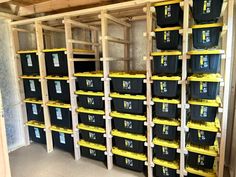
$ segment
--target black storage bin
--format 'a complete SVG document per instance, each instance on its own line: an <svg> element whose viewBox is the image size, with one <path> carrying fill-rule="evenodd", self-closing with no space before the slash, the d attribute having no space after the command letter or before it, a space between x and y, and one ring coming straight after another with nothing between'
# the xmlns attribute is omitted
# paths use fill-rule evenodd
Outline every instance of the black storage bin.
<svg viewBox="0 0 236 177"><path fill-rule="evenodd" d="M52 133L53 143L54 147L56 147L65 151L69 152L73 154L74 153L74 149L73 136L72 138L73 131L70 129L61 128L59 127L53 126L51 127Z"/></svg>
<svg viewBox="0 0 236 177"><path fill-rule="evenodd" d="M177 175L177 169L178 171L179 167L178 163L174 161L175 162L170 162L155 158L154 159L153 161L155 165L154 170L154 176L157 177L168 177L166 176L173 177L179 177L178 173Z"/></svg>
<svg viewBox="0 0 236 177"><path fill-rule="evenodd" d="M77 77L76 84L76 86L78 90L95 91L103 91L104 85L103 81L102 80L103 75L102 72L84 72L82 73L77 73L73 75L76 77Z"/></svg>
<svg viewBox="0 0 236 177"><path fill-rule="evenodd" d="M112 150L113 155L114 153L114 162L116 165L126 169L128 169L139 172L143 172L144 170L145 164L145 160L146 162L147 158L144 154L140 154L126 151L121 150L115 147Z"/></svg>
<svg viewBox="0 0 236 177"><path fill-rule="evenodd" d="M24 89L25 98L34 98L40 100L42 99L41 86L41 84L39 80L40 78L40 76L22 76L21 78L23 79Z"/></svg>
<svg viewBox="0 0 236 177"><path fill-rule="evenodd" d="M194 121L209 122L214 122L216 117L216 115L218 111L218 107L220 106L220 102L222 102L218 99L216 100L191 100L188 102L190 105L190 119Z"/></svg>
<svg viewBox="0 0 236 177"><path fill-rule="evenodd" d="M201 51L191 51L187 53L192 56L191 57L190 61L191 63L191 71L193 74L198 73L202 74L207 73L220 73L221 67L221 55L225 52L221 50L205 50Z"/></svg>
<svg viewBox="0 0 236 177"><path fill-rule="evenodd" d="M193 44L194 48L199 49L206 49L210 48L217 47L219 43L219 40L220 34L222 30L222 24L206 24L204 25L196 25L192 26L193 34Z"/></svg>
<svg viewBox="0 0 236 177"><path fill-rule="evenodd" d="M180 96L181 89L181 85L177 82L181 80L181 77L177 76L154 76L152 77L153 83L153 95L159 97L171 98L175 98L179 96Z"/></svg>
<svg viewBox="0 0 236 177"><path fill-rule="evenodd" d="M155 136L161 139L165 140L169 140L174 141L172 140L177 140L178 135L178 131L177 129L179 125L180 127L180 122L177 120L160 119L154 118L153 121L155 125L154 128L154 133L153 131L154 136Z"/></svg>
<svg viewBox="0 0 236 177"><path fill-rule="evenodd" d="M90 126L83 124L79 124L78 126L81 136L82 139L89 142L105 145L106 144L106 140L104 136L105 132L105 129L103 128L98 127Z"/></svg>
<svg viewBox="0 0 236 177"><path fill-rule="evenodd" d="M82 107L90 109L100 109L100 110L104 109L104 103L103 98L104 94L103 92L99 92L85 91L80 90L75 92L75 94L79 95L78 96L78 103L80 107Z"/></svg>
<svg viewBox="0 0 236 177"><path fill-rule="evenodd" d="M38 100L29 98L27 99L24 100L24 101L26 105L27 117L28 121L33 120L40 122L44 122L44 114L42 104L43 104L42 100Z"/></svg>
<svg viewBox="0 0 236 177"><path fill-rule="evenodd" d="M181 52L179 51L174 51L170 52L154 52L152 53L154 66L153 65L154 73L155 74L175 74L180 72L181 70L181 62L180 58Z"/></svg>
<svg viewBox="0 0 236 177"><path fill-rule="evenodd" d="M80 140L78 144L80 145L81 151L81 155L88 158L96 160L105 162L106 161L105 150L106 152L106 147L102 145L89 142L82 140Z"/></svg>
<svg viewBox="0 0 236 177"><path fill-rule="evenodd" d="M190 94L191 98L196 99L207 99L212 100L216 99L219 94L220 88L220 82L223 81L223 80L220 74L204 74L202 75L195 75L188 77L188 79L190 82Z"/></svg>
<svg viewBox="0 0 236 177"><path fill-rule="evenodd" d="M49 99L55 101L60 101L66 103L70 103L70 94L69 83L67 83L67 82L69 78L67 77L49 76L47 76L46 79L47 79L48 87Z"/></svg>
<svg viewBox="0 0 236 177"><path fill-rule="evenodd" d="M159 2L155 4L154 4L156 11L156 13L157 25L161 27L168 27L182 25L183 17L183 13L181 8L180 5L181 0L175 0L171 1L163 2Z"/></svg>
<svg viewBox="0 0 236 177"><path fill-rule="evenodd" d="M176 119L178 116L179 112L178 108L178 104L180 104L180 101L175 99L167 99L153 98L154 106L154 116L164 118Z"/></svg>
<svg viewBox="0 0 236 177"><path fill-rule="evenodd" d="M144 94L145 90L145 86L144 82L143 82L146 77L145 74L140 74L124 73L120 72L122 73L113 73L109 75L111 79L112 89L115 92L126 94Z"/></svg>
<svg viewBox="0 0 236 177"><path fill-rule="evenodd" d="M106 113L102 110L86 109L82 107L81 107L77 109L78 115L78 119L79 117L78 121L81 123L92 126L101 127L105 127L105 119L103 117L105 114Z"/></svg>
<svg viewBox="0 0 236 177"><path fill-rule="evenodd" d="M180 31L181 27L169 27L167 28L160 28L155 30L156 38L156 45L157 49L164 50L176 50L181 49L182 41L182 37L179 33L179 29Z"/></svg>
<svg viewBox="0 0 236 177"><path fill-rule="evenodd" d="M144 142L146 141L146 137L143 135L138 134L134 134L123 132L121 132L117 130L113 130L112 133L114 141L115 146L122 150L138 153L144 153Z"/></svg>
<svg viewBox="0 0 236 177"><path fill-rule="evenodd" d="M187 168L186 166L186 170L188 173L187 177L215 177L217 176L215 172L215 170L199 169L193 168L188 166Z"/></svg>
<svg viewBox="0 0 236 177"><path fill-rule="evenodd" d="M146 112L144 102L146 99L146 97L142 95L133 95L125 94L111 93L110 95L112 98L114 109L119 112L123 113L140 114L144 114L145 110Z"/></svg>
<svg viewBox="0 0 236 177"><path fill-rule="evenodd" d="M145 120L146 122L146 118L145 116L129 114L119 113L115 111L114 111L112 112L111 112L110 116L113 118L114 128L120 131L137 134L143 134L145 133L144 122Z"/></svg>
<svg viewBox="0 0 236 177"><path fill-rule="evenodd" d="M39 66L37 51L35 50L31 50L33 51L20 51L16 52L20 55L21 62L22 72L23 75L40 75Z"/></svg>
<svg viewBox="0 0 236 177"><path fill-rule="evenodd" d="M217 22L218 18L220 17L222 6L223 0L193 0L193 6L192 11L194 19L197 23L206 23Z"/></svg>
<svg viewBox="0 0 236 177"><path fill-rule="evenodd" d="M71 107L70 104L66 104L54 101L51 101L47 103L47 105L49 108L49 112L50 116L51 124L56 126L65 128L70 129L72 129L72 121L71 110L70 112Z"/></svg>
<svg viewBox="0 0 236 177"><path fill-rule="evenodd" d="M46 135L44 130L45 126L45 125L39 122L35 121L30 121L25 125L28 125L29 135L31 140L34 142L42 144L46 144Z"/></svg>

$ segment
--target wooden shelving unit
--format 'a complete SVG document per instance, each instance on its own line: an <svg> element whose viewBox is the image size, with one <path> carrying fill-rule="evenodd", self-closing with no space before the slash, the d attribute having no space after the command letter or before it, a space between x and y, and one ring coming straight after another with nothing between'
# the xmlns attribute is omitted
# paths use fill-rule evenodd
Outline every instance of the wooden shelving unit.
<svg viewBox="0 0 236 177"><path fill-rule="evenodd" d="M131 48L130 34L131 22L135 20L142 20L146 21L146 31L143 36L146 40L146 56L144 56L146 63L146 77L145 81L147 90L145 103L147 107L147 120L146 124L147 128L147 168L148 177L153 177L153 134L152 130L153 126L152 109L153 104L152 99L152 61L151 52L153 52L153 43L154 15L155 11L152 4L163 0L134 0L128 2L70 12L31 19L12 22L10 24L10 29L12 33L12 48L13 60L15 64L16 74L17 78L22 75L20 61L17 52L20 48L18 32L24 33L35 34L37 45L37 54L39 58L40 74L40 80L42 91L42 97L45 119L45 129L47 140L47 152L53 151L52 137L50 128L51 126L48 109L46 104L49 100L47 90L45 59L43 51L45 43L44 38L47 31L65 34L66 46L66 51L68 64L71 106L73 126L74 149L76 161L80 158L79 135L77 127L78 122L76 108L78 107L75 92L74 62L92 61L96 61L96 70L100 70L100 61L103 65L104 96L105 107L106 133L105 133L107 148L106 154L107 156L107 168L111 170L113 166L112 145L112 139L111 132L112 128L110 115L111 109L110 86L110 80L109 75L110 71L109 62L124 61L124 71L129 71L130 67L130 46ZM233 12L234 0L228 0L223 4L224 14L222 11L225 27L223 45L225 52L224 73L221 74L224 76L224 88L221 125L220 142L220 149L218 169L217 173L219 177L223 177L226 139L226 131L228 115L228 105L230 86L230 80L232 57ZM190 8L192 4L192 0L183 0L180 4L184 13L183 18L183 27L180 31L183 37L182 50L182 68L181 93L182 93L180 109L181 109L181 126L177 128L180 132L180 148L178 151L180 155L180 168L177 173L182 177L187 175L186 169L185 158L187 153L186 146L186 134L188 131L186 117L188 107L186 94L187 92L187 60L189 57L187 53L189 49L191 31L189 22L191 18ZM95 51L95 59L79 59L73 58L73 44L80 44L86 46ZM109 50L109 42L122 44L124 47L124 56L121 58L115 58L110 55ZM89 31L91 35L91 41L77 40L73 39L73 28L85 29ZM124 37L123 39L111 36L108 33L110 23L114 23L123 27ZM65 25L57 26L50 26L45 22L58 20ZM24 104L22 102L22 108L20 113L24 119L23 122L27 123L27 117ZM24 97L22 80L19 79L19 93L23 101ZM24 126L26 146L30 144L27 126ZM32 31L20 27L29 25L34 29ZM101 59L99 53L101 48L102 54ZM99 30L102 36L99 39Z"/></svg>

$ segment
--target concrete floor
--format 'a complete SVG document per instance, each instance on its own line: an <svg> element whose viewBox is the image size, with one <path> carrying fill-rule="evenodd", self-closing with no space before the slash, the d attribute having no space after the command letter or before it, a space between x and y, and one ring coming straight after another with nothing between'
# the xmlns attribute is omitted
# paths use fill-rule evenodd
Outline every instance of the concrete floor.
<svg viewBox="0 0 236 177"><path fill-rule="evenodd" d="M85 158L81 158L79 161L75 161L70 154L56 149L52 153L48 154L45 149L45 146L33 143L29 146L21 148L11 153L10 154L10 163L11 165L12 177L144 177L144 173L138 173L134 172L114 166L113 170L107 170L105 166L102 162L99 162Z"/></svg>

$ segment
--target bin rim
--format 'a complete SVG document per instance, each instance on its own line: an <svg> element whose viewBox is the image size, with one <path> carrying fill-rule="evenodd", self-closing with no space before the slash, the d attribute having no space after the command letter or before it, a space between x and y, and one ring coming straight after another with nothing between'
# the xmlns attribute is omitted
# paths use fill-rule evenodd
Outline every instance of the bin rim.
<svg viewBox="0 0 236 177"><path fill-rule="evenodd" d="M174 99L168 99L156 98L151 99L154 101L152 102L159 102L163 103L176 104L180 104L180 100Z"/></svg>
<svg viewBox="0 0 236 177"><path fill-rule="evenodd" d="M106 147L100 144L92 143L84 140L80 140L80 142L79 140L77 144L81 145L80 146L89 148L102 151L106 151Z"/></svg>
<svg viewBox="0 0 236 177"><path fill-rule="evenodd" d="M179 142L175 141L171 141L159 139L160 138L155 137L153 140L153 144L156 145L166 147L175 149L179 148Z"/></svg>
<svg viewBox="0 0 236 177"><path fill-rule="evenodd" d="M151 55L154 56L169 56L182 55L182 52L178 51L162 51L158 52L152 52Z"/></svg>
<svg viewBox="0 0 236 177"><path fill-rule="evenodd" d="M137 95L125 94L121 94L113 92L113 93L110 94L110 97L115 98L129 99L138 100L146 100L146 96L142 95Z"/></svg>
<svg viewBox="0 0 236 177"><path fill-rule="evenodd" d="M179 165L178 162L174 161L171 162L159 159L155 157L153 160L153 162L155 165L162 166L173 169L178 170L179 169Z"/></svg>
<svg viewBox="0 0 236 177"><path fill-rule="evenodd" d="M188 81L199 82L221 82L223 81L223 77L219 74L195 74L193 75L189 77L188 76Z"/></svg>
<svg viewBox="0 0 236 177"><path fill-rule="evenodd" d="M67 76L62 76L48 75L50 76L46 76L45 79L50 80L66 80L64 81L69 80L69 77Z"/></svg>
<svg viewBox="0 0 236 177"><path fill-rule="evenodd" d="M80 130L90 131L98 133L105 133L106 132L104 128L97 127L93 126L89 126L82 123L81 122L78 126L77 124L77 128Z"/></svg>
<svg viewBox="0 0 236 177"><path fill-rule="evenodd" d="M50 101L46 103L47 106L52 107L61 108L70 109L71 107L71 105L69 104L64 103L57 101Z"/></svg>
<svg viewBox="0 0 236 177"><path fill-rule="evenodd" d="M74 92L76 93L74 94L79 95L93 96L100 96L100 97L104 96L104 93L103 92L99 92L87 91L79 90Z"/></svg>
<svg viewBox="0 0 236 177"><path fill-rule="evenodd" d="M23 75L19 77L22 79L28 79L39 80L41 77L38 75Z"/></svg>
<svg viewBox="0 0 236 177"><path fill-rule="evenodd" d="M186 54L193 55L209 55L220 54L218 55L223 54L226 52L223 50L192 50L190 51Z"/></svg>
<svg viewBox="0 0 236 177"><path fill-rule="evenodd" d="M113 129L111 133L112 135L118 137L126 139L136 140L137 141L141 141L145 142L147 139L144 135L136 134L135 134L124 132L119 131L115 129Z"/></svg>
<svg viewBox="0 0 236 177"><path fill-rule="evenodd" d="M101 71L96 71L94 72L83 72L75 73L74 76L77 77L99 77L97 78L102 77L103 77L103 72Z"/></svg>
<svg viewBox="0 0 236 177"><path fill-rule="evenodd" d="M138 74L133 73L119 72L114 72L110 74L109 73L109 77L114 78L123 78L138 79L145 79L146 77L146 75L144 74L136 73Z"/></svg>
<svg viewBox="0 0 236 177"><path fill-rule="evenodd" d="M206 177L216 177L216 173L212 170L208 170L204 169L206 170L197 169L193 168L188 166L187 168L186 166L186 171L192 174L198 175Z"/></svg>
<svg viewBox="0 0 236 177"><path fill-rule="evenodd" d="M180 81L181 79L181 77L179 76L161 76L155 75L151 77L152 80L156 80L169 81Z"/></svg>
<svg viewBox="0 0 236 177"><path fill-rule="evenodd" d="M157 28L153 31L155 32L159 32L168 31L174 31L182 29L182 27L178 26L174 27L170 27L162 28Z"/></svg>
<svg viewBox="0 0 236 177"><path fill-rule="evenodd" d="M101 110L89 109L81 107L80 107L75 110L79 113L82 113L95 114L100 115L105 115L105 111Z"/></svg>
<svg viewBox="0 0 236 177"><path fill-rule="evenodd" d="M146 161L147 159L146 155L140 153L136 153L122 150L117 148L118 147L113 147L112 149L112 153L116 155L119 155L120 156L129 158L141 161Z"/></svg>
<svg viewBox="0 0 236 177"><path fill-rule="evenodd" d="M25 126L26 125L32 127L43 128L44 129L46 127L45 124L42 123L34 120L33 120L26 122Z"/></svg>
<svg viewBox="0 0 236 177"><path fill-rule="evenodd" d="M65 48L54 48L52 49L45 49L42 51L46 53L50 52L54 52L67 51L67 49ZM94 50L79 49L73 49L73 52L84 53L89 53L93 54L94 52Z"/></svg>
<svg viewBox="0 0 236 177"><path fill-rule="evenodd" d="M175 119L173 120L164 119L154 118L153 121L154 124L166 125L171 126L179 126L180 125L180 121Z"/></svg>
<svg viewBox="0 0 236 177"><path fill-rule="evenodd" d="M212 132L216 132L216 133L220 131L220 122L218 117L217 119L216 117L215 122L205 122L197 123L199 122L190 121L187 123L187 127L191 129L200 130Z"/></svg>
<svg viewBox="0 0 236 177"><path fill-rule="evenodd" d="M129 114L125 113L120 113L116 111L112 111L110 114L111 117L115 118L126 119L140 121L144 121L148 119L144 116L140 115Z"/></svg>
<svg viewBox="0 0 236 177"><path fill-rule="evenodd" d="M192 29L208 28L219 27L223 27L223 24L221 23L213 23L209 24L202 24L194 25L193 24Z"/></svg>
<svg viewBox="0 0 236 177"><path fill-rule="evenodd" d="M35 53L39 52L35 49L36 50L21 50L17 51L17 54L27 54L31 53Z"/></svg>
<svg viewBox="0 0 236 177"><path fill-rule="evenodd" d="M35 98L26 98L25 100L24 98L24 103L27 103L38 104L42 105L43 103L43 101L41 100L39 100Z"/></svg>
<svg viewBox="0 0 236 177"><path fill-rule="evenodd" d="M188 101L189 104L192 105L197 105L206 106L215 107L219 107L221 104L221 100L219 96L214 100L210 100L204 99L197 100L193 99Z"/></svg>
<svg viewBox="0 0 236 177"><path fill-rule="evenodd" d="M154 5L155 7L160 6L168 5L175 4L182 2L184 0L172 0L174 1L169 1L165 2L167 1L155 3Z"/></svg>
<svg viewBox="0 0 236 177"><path fill-rule="evenodd" d="M51 130L57 132L68 134L73 134L73 130L72 129L68 129L60 127L55 126L51 126L50 129Z"/></svg>

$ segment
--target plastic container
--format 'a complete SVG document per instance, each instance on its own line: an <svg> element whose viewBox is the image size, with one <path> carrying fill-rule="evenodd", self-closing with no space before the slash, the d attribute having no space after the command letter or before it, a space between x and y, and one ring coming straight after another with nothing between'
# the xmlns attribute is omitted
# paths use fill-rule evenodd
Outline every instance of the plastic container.
<svg viewBox="0 0 236 177"><path fill-rule="evenodd" d="M154 149L154 157L155 157L159 159L169 161L173 161L177 160L177 155L178 157L177 150L179 147L179 143L176 141L169 141L156 138L153 139Z"/></svg>
<svg viewBox="0 0 236 177"><path fill-rule="evenodd" d="M125 94L111 93L110 96L112 99L113 105L115 110L122 113L140 114L144 114L145 110L146 111L145 107L144 102L146 99L147 98L143 95L135 95Z"/></svg>
<svg viewBox="0 0 236 177"><path fill-rule="evenodd" d="M22 74L25 75L40 75L39 66L37 51L38 50L33 50L31 51L20 51L16 52L20 55L21 62Z"/></svg>
<svg viewBox="0 0 236 177"><path fill-rule="evenodd" d="M220 82L224 81L220 74L203 74L201 75L193 75L187 78L190 83L190 94L191 98L196 99L207 99L212 100L216 99L219 94L220 88Z"/></svg>
<svg viewBox="0 0 236 177"><path fill-rule="evenodd" d="M68 64L66 52L66 48L58 48L54 49L46 49L42 51L45 53L46 69L47 75L51 75L68 76ZM82 72L91 71L95 70L95 62L91 61L93 62L75 62L75 72ZM74 56L72 57L77 58L82 58L80 59L90 58L94 59L94 51L88 50L76 49L75 48L73 52Z"/></svg>
<svg viewBox="0 0 236 177"><path fill-rule="evenodd" d="M177 170L179 170L179 163L175 161L171 162L162 160L155 158L154 157L153 161L155 165L154 168L154 176L157 177L167 177L165 176L174 177L179 177L178 173L177 175Z"/></svg>
<svg viewBox="0 0 236 177"><path fill-rule="evenodd" d="M156 13L157 25L161 27L168 27L182 25L183 18L183 14L182 10L180 6L180 2L183 0L172 0L174 1L163 2L159 2L154 4L156 11Z"/></svg>
<svg viewBox="0 0 236 177"><path fill-rule="evenodd" d="M34 142L42 144L46 144L46 137L44 129L45 129L45 125L39 122L33 120L28 122L25 124L29 126L28 127L30 139Z"/></svg>
<svg viewBox="0 0 236 177"><path fill-rule="evenodd" d="M178 110L178 104L180 104L180 101L176 99L167 99L153 98L154 106L154 116L161 118L177 119L179 111Z"/></svg>
<svg viewBox="0 0 236 177"><path fill-rule="evenodd" d="M115 111L114 111L110 113L110 116L113 118L114 128L120 131L137 134L144 134L145 132L144 121L146 121L146 117L145 116L129 114L120 113Z"/></svg>
<svg viewBox="0 0 236 177"><path fill-rule="evenodd" d="M113 130L111 134L113 135L114 142L115 146L122 150L138 153L144 153L144 142L147 140L145 136L143 135L137 134L133 134L125 132L121 132L117 130Z"/></svg>
<svg viewBox="0 0 236 177"><path fill-rule="evenodd" d="M154 71L153 69L154 74L176 74L180 72L181 66L181 59L180 61L181 52L179 51L172 51L170 52L154 52L152 53L154 66L153 65Z"/></svg>
<svg viewBox="0 0 236 177"><path fill-rule="evenodd" d="M182 28L178 26L178 27L159 28L158 27L155 31L156 37L156 45L157 49L164 50L176 50L181 49L182 39L181 35L179 34L179 30Z"/></svg>
<svg viewBox="0 0 236 177"><path fill-rule="evenodd" d="M135 153L122 150L119 149L115 147L113 147L112 152L114 156L114 162L116 165L126 169L128 169L139 172L144 172L145 162L147 159L146 155L142 154Z"/></svg>
<svg viewBox="0 0 236 177"><path fill-rule="evenodd" d="M81 107L76 110L78 113L78 122L88 125L92 126L101 127L105 127L105 119L103 118L105 114L106 113L102 110L86 109L82 107Z"/></svg>
<svg viewBox="0 0 236 177"><path fill-rule="evenodd" d="M115 92L126 94L144 94L145 90L145 86L144 82L143 82L146 77L146 75L145 74L141 74L129 73L120 72L118 73L113 73L108 76L111 78L112 90Z"/></svg>
<svg viewBox="0 0 236 177"><path fill-rule="evenodd" d="M44 123L44 114L42 104L43 104L42 100L38 100L29 98L27 99L24 100L24 101L26 105L27 117L27 119L28 121L33 120Z"/></svg>
<svg viewBox="0 0 236 177"><path fill-rule="evenodd" d="M220 73L221 67L221 55L225 53L224 52L223 50L203 50L199 51L195 50L197 51L191 51L187 53L191 56L190 63L191 61L191 70L193 74L198 74L198 73L202 74L207 73Z"/></svg>
<svg viewBox="0 0 236 177"><path fill-rule="evenodd" d="M52 133L53 143L54 147L56 147L65 151L72 153L74 152L74 148L73 137L72 138L73 131L70 129L60 128L62 127L51 126Z"/></svg>
<svg viewBox="0 0 236 177"><path fill-rule="evenodd" d="M154 118L153 121L155 125L154 128L154 136L158 137L159 138L164 140L168 140L173 141L178 139L178 134L177 127L181 125L180 124L179 120L175 120L162 119Z"/></svg>
<svg viewBox="0 0 236 177"><path fill-rule="evenodd" d="M65 76L59 77L61 76L48 76L44 78L48 79L47 80L48 86L49 99L53 101L60 101L66 103L70 103L70 94L69 83L67 82L69 79L69 78Z"/></svg>
<svg viewBox="0 0 236 177"><path fill-rule="evenodd" d="M193 6L192 11L194 19L197 23L212 23L217 22L220 16L223 2L223 0L193 0Z"/></svg>
<svg viewBox="0 0 236 177"><path fill-rule="evenodd" d="M89 142L105 145L106 144L106 140L104 136L105 132L106 132L104 128L97 127L85 125L86 124L79 124L78 127L79 130L81 135L81 139L82 139Z"/></svg>
<svg viewBox="0 0 236 177"><path fill-rule="evenodd" d="M219 39L221 31L222 31L222 26L224 25L217 23L213 23L215 24L211 24L197 25L192 26L193 34L193 44L194 48L199 49L206 49L210 48L217 47L219 43Z"/></svg>
<svg viewBox="0 0 236 177"><path fill-rule="evenodd" d="M210 122L198 123L191 121L188 122L187 126L189 129L188 138L188 142L195 145L204 146L213 146L216 139L216 136L217 134L220 130L220 123L218 117L215 122Z"/></svg>
<svg viewBox="0 0 236 177"><path fill-rule="evenodd" d="M23 79L24 90L25 98L32 98L40 100L42 100L41 85L40 81L39 83L40 76L26 75L24 75L19 78Z"/></svg>
<svg viewBox="0 0 236 177"><path fill-rule="evenodd" d="M219 97L215 100L191 100L187 102L190 104L190 119L194 121L209 122L214 122L216 117L216 115L218 111L218 107L220 106L221 102L219 98Z"/></svg>
<svg viewBox="0 0 236 177"><path fill-rule="evenodd" d="M197 169L190 167L186 167L186 170L188 173L187 177L215 177L217 176L215 172L213 171L215 170L210 170L206 169L202 170L204 169Z"/></svg>
<svg viewBox="0 0 236 177"><path fill-rule="evenodd" d="M59 102L53 101L49 101L46 105L48 106L49 110L50 118L52 126L53 125L60 127L66 128L68 129L72 129L72 118L70 108L71 110L71 106L70 104L66 104Z"/></svg>
<svg viewBox="0 0 236 177"><path fill-rule="evenodd" d="M74 76L77 77L76 84L76 86L78 90L95 91L103 91L104 85L103 81L102 80L103 75L102 72L85 72L81 73L75 73Z"/></svg>
<svg viewBox="0 0 236 177"><path fill-rule="evenodd" d="M181 87L182 86L177 83L181 80L181 77L177 76L154 76L151 78L153 81L153 95L159 97L171 98L175 98L179 96L180 96Z"/></svg>
<svg viewBox="0 0 236 177"><path fill-rule="evenodd" d="M79 95L78 96L78 103L80 107L82 107L90 109L100 109L100 110L104 109L104 103L103 98L104 94L103 92L99 92L85 91L80 90L75 92L75 94Z"/></svg>
<svg viewBox="0 0 236 177"><path fill-rule="evenodd" d="M81 153L82 156L92 159L105 162L106 161L105 150L106 152L106 147L102 145L89 142L82 140L80 140L78 144L80 145Z"/></svg>

